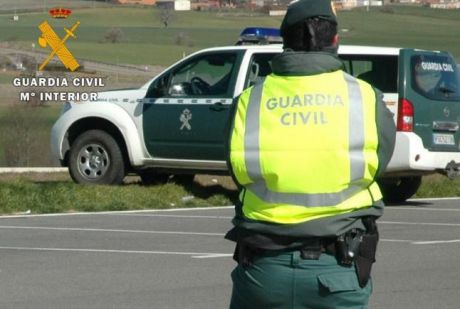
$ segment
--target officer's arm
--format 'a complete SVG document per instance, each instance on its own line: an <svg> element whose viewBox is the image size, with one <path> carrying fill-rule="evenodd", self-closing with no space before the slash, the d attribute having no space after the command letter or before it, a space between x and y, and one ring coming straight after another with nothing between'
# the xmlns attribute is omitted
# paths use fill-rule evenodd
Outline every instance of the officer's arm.
<svg viewBox="0 0 460 309"><path fill-rule="evenodd" d="M232 178L238 189L238 192L242 188L240 184L238 182L233 172L230 161L230 147L231 139L233 131L235 119L238 107L238 104L240 100L241 94L236 98L235 98L230 110L229 115L229 117L227 123L225 127L225 134L224 132L225 139L225 143L224 147L226 155L226 161L227 167Z"/></svg>
<svg viewBox="0 0 460 309"><path fill-rule="evenodd" d="M392 156L394 150L396 134L396 128L395 123L393 119L393 114L387 107L383 100L383 94L378 90L376 90L376 118L378 133L378 152L379 166L376 175L376 177L380 176L385 170Z"/></svg>
<svg viewBox="0 0 460 309"><path fill-rule="evenodd" d="M240 95L236 98L235 98L229 112L229 117L226 124L225 129L224 135L225 137L225 143L224 147L226 155L227 166L230 170L231 169L230 160L230 147L231 137L233 129L235 117L235 115L237 111L237 106L241 95Z"/></svg>

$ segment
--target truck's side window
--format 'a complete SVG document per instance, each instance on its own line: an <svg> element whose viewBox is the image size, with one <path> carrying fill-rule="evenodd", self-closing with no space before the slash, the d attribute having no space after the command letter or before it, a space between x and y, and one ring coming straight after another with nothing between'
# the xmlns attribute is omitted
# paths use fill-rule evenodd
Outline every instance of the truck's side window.
<svg viewBox="0 0 460 309"><path fill-rule="evenodd" d="M218 52L220 53L202 55L192 58L161 77L152 84L146 96L149 97L224 97L231 96L233 90L230 86L237 58L237 54L232 52L226 53Z"/></svg>
<svg viewBox="0 0 460 309"><path fill-rule="evenodd" d="M252 86L263 79L263 78L272 73L271 60L272 62L273 57L277 55L276 53L257 53L252 56L245 84L245 88Z"/></svg>
<svg viewBox="0 0 460 309"><path fill-rule="evenodd" d="M352 75L369 83L383 92L393 93L397 92L398 72L398 56L386 56L384 55L380 56L340 55L340 57L343 61L347 72Z"/></svg>
<svg viewBox="0 0 460 309"><path fill-rule="evenodd" d="M191 60L175 70L171 75L170 81L167 90L167 94L172 97L191 96L205 97L210 96L223 96L227 95L232 74L236 59L236 54L232 53L221 53L217 54L208 54Z"/></svg>

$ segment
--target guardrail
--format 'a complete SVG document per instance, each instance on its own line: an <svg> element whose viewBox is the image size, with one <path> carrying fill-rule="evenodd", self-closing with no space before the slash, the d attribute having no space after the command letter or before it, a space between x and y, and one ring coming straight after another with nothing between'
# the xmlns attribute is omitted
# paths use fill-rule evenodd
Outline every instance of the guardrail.
<svg viewBox="0 0 460 309"><path fill-rule="evenodd" d="M51 173L68 172L68 168L54 167L7 167L4 167L0 168L0 174L8 174L13 173L11 174L31 173Z"/></svg>

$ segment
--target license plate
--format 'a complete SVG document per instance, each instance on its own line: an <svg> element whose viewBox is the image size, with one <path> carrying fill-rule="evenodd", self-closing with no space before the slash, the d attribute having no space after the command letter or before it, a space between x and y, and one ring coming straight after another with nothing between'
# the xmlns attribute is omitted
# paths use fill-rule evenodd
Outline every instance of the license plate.
<svg viewBox="0 0 460 309"><path fill-rule="evenodd" d="M455 145L454 136L450 134L433 134L433 138L434 144L439 145Z"/></svg>

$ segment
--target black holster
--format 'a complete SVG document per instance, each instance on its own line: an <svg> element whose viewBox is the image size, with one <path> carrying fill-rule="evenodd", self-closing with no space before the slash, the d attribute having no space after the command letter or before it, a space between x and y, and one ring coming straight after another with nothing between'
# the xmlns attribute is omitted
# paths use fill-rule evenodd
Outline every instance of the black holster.
<svg viewBox="0 0 460 309"><path fill-rule="evenodd" d="M258 249L249 247L249 246L239 243L237 243L235 247L235 252L234 250L233 258L236 262L244 267L247 267L252 265L254 261L254 260L260 253Z"/></svg>
<svg viewBox="0 0 460 309"><path fill-rule="evenodd" d="M358 280L361 288L364 288L368 282L371 274L372 265L375 261L377 247L379 236L375 219L370 217L365 217L367 218L363 218L363 222L366 228L366 233L362 235L362 239L360 244L358 253L355 259L355 264Z"/></svg>

